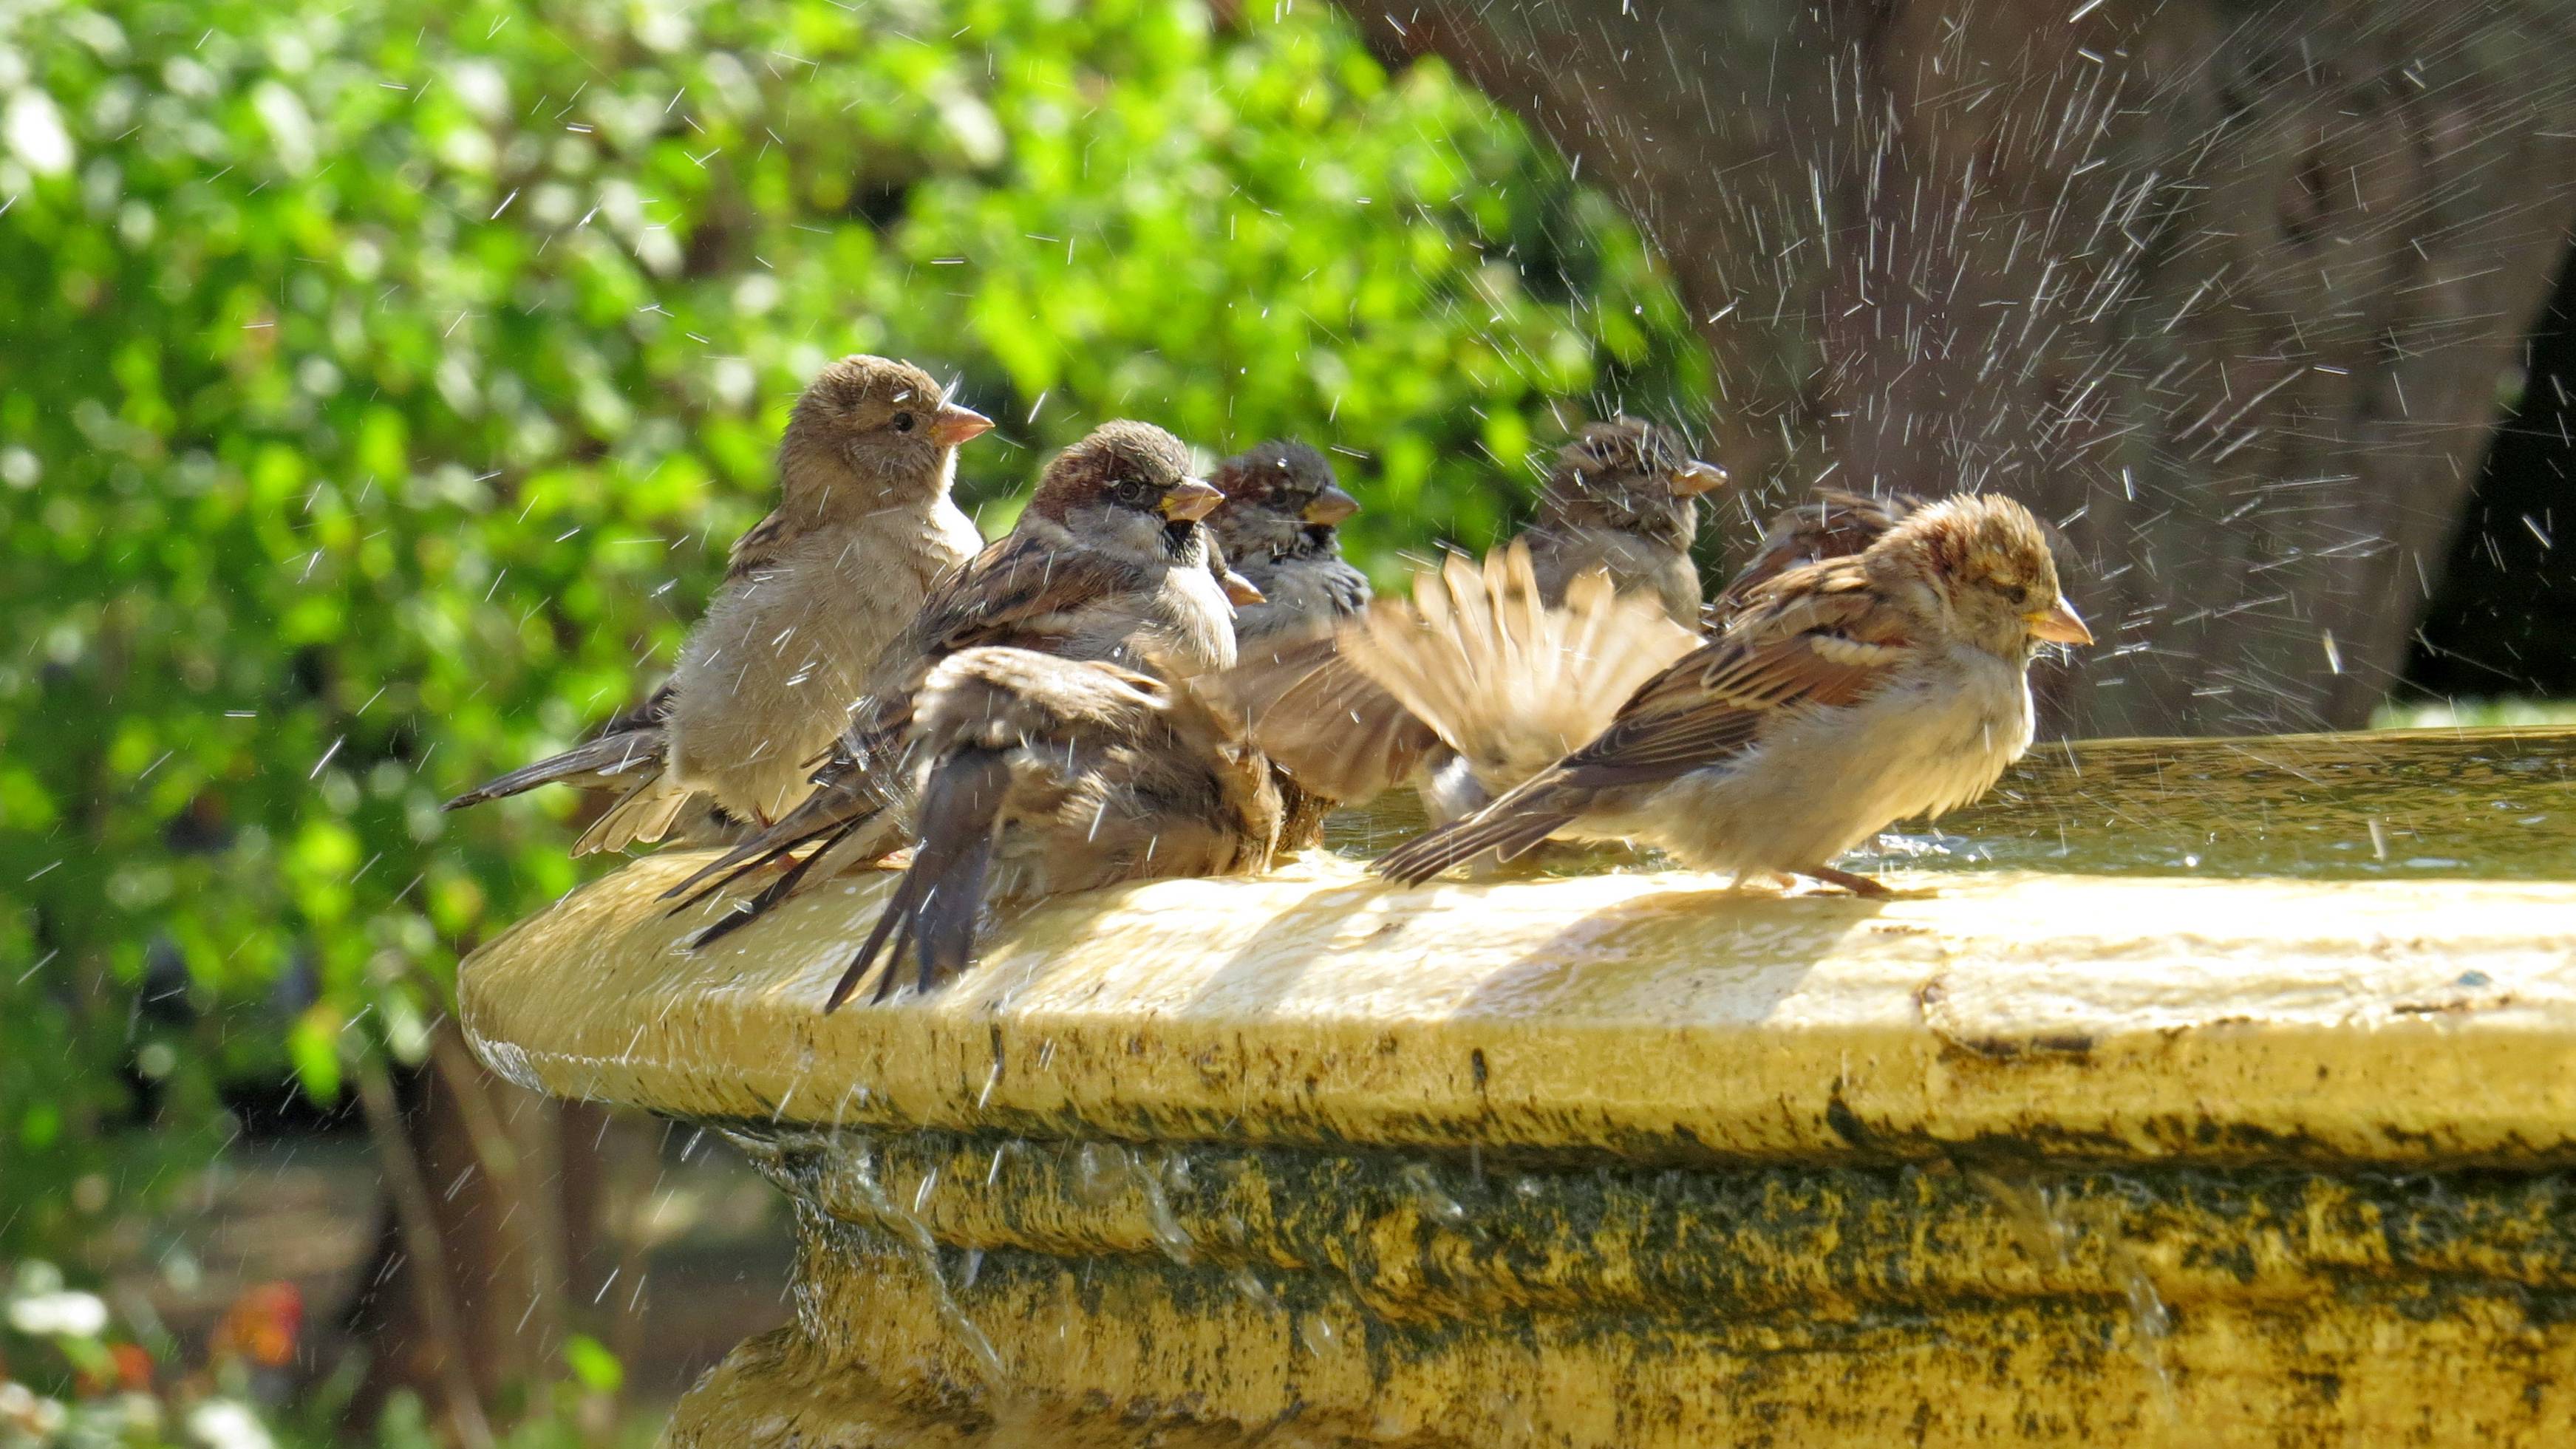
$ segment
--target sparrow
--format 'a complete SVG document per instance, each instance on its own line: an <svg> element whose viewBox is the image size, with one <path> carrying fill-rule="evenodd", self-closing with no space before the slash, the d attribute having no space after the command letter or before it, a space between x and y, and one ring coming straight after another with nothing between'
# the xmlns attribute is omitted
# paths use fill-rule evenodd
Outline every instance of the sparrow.
<svg viewBox="0 0 2576 1449"><path fill-rule="evenodd" d="M1236 628L1241 668L1267 668L1275 678L1293 677L1331 659L1333 625L1357 615L1371 599L1369 579L1342 556L1337 526L1360 510L1359 501L1339 486L1329 461L1313 447L1287 439L1260 443L1220 464L1210 479L1227 499L1208 519L1226 553L1265 596L1265 602L1237 609ZM1337 803L1332 797L1311 791L1284 770L1278 772L1284 812L1280 849L1289 852L1321 843L1323 821Z"/></svg>
<svg viewBox="0 0 2576 1449"><path fill-rule="evenodd" d="M1607 572L1617 590L1651 594L1677 624L1696 628L1702 600L1701 583L1689 551L1698 525L1697 498L1729 481L1724 469L1690 458L1685 442L1671 428L1622 416L1589 425L1561 450L1542 489L1537 514L1522 536L1529 544L1544 602L1561 605L1573 577L1597 569Z"/></svg>
<svg viewBox="0 0 2576 1449"><path fill-rule="evenodd" d="M825 1002L826 1014L851 1000L881 955L890 958L871 999L891 995L910 947L918 990L927 995L972 964L980 923L1057 895L1143 879L1257 873L1268 868L1279 817L1279 794L1259 754L1187 684L1111 664L1007 647L978 647L950 655L932 669L914 699L910 756L917 763L912 855L872 930Z"/></svg>
<svg viewBox="0 0 2576 1449"><path fill-rule="evenodd" d="M1372 597L1368 579L1341 555L1337 526L1361 510L1358 500L1338 486L1331 464L1314 448L1290 440L1272 440L1221 462L1209 479L1226 497L1208 520L1226 556L1265 597L1266 603L1237 611L1236 630L1239 645L1246 649L1356 614Z"/></svg>
<svg viewBox="0 0 2576 1449"><path fill-rule="evenodd" d="M708 942L767 910L822 864L835 870L882 856L902 844L901 813L914 778L900 764L912 731L914 698L940 662L967 648L1003 645L1186 679L1230 668L1237 657L1224 566L1203 519L1223 498L1213 486L1190 475L1188 451L1173 435L1146 423L1108 422L1052 459L1014 529L946 577L870 668L842 730L811 775L815 790L803 803L665 893L689 905L748 871L810 843L816 847L761 894L699 938Z"/></svg>
<svg viewBox="0 0 2576 1449"><path fill-rule="evenodd" d="M1794 566L1754 588L1724 629L1638 688L1601 735L1478 812L1388 852L1372 868L1409 885L1493 850L1509 860L1551 836L1644 841L1699 869L1803 875L1870 897L1890 893L1875 881L1829 864L1897 819L1939 813L1977 799L2028 746L2034 729L2027 668L2040 643L2089 644L2091 633L2060 591L2054 561L2039 523L2020 504L1996 495L1964 494L1911 512L1859 554Z"/></svg>
<svg viewBox="0 0 2576 1449"><path fill-rule="evenodd" d="M447 802L450 810L556 781L620 789L620 798L575 844L575 854L661 839L693 801L755 826L779 818L805 796L810 760L840 731L863 671L921 605L935 580L977 553L982 536L950 498L958 446L992 427L988 418L949 402L926 371L898 360L857 354L829 364L799 396L779 448L780 506L734 543L725 580L684 646L669 684L586 744L498 779Z"/></svg>

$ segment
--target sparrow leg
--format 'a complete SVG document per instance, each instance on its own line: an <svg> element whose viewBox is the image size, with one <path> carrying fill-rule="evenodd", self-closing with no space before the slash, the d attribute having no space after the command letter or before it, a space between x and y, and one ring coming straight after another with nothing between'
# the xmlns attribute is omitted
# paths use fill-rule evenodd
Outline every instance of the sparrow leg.
<svg viewBox="0 0 2576 1449"><path fill-rule="evenodd" d="M1838 886L1859 897L1871 899L1894 899L1900 893L1869 877L1821 865L1802 869L1798 873L1828 884Z"/></svg>

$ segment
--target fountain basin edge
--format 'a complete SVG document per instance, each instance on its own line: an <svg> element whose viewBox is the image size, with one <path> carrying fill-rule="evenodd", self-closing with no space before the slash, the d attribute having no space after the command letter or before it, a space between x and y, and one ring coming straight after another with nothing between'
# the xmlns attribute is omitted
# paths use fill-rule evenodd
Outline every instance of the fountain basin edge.
<svg viewBox="0 0 2576 1449"><path fill-rule="evenodd" d="M682 1405L673 1444L1547 1444L2140 1442L2343 1443L2435 1431L2434 1441L2563 1441L2576 1410L2576 884L1924 875L1921 900L1732 894L1706 876L1637 874L1391 889L1321 855L1259 880L1158 882L1052 904L1000 934L977 969L932 1000L818 1013L892 876L847 875L695 956L655 897L705 857L680 852L637 861L489 943L461 973L464 1024L486 1062L525 1085L720 1126L792 1195L801 1227L794 1324L744 1345Z"/></svg>

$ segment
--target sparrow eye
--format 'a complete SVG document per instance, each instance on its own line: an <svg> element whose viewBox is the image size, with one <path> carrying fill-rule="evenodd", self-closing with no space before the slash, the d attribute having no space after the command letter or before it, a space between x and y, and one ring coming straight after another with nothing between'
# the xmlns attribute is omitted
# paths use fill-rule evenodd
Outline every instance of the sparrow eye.
<svg viewBox="0 0 2576 1449"><path fill-rule="evenodd" d="M1124 505L1141 507L1149 500L1150 490L1146 484L1135 480L1121 480L1112 485L1112 494L1116 501Z"/></svg>
<svg viewBox="0 0 2576 1449"><path fill-rule="evenodd" d="M914 413L908 411L896 412L891 421L892 428L899 433L907 433L913 430L916 421Z"/></svg>

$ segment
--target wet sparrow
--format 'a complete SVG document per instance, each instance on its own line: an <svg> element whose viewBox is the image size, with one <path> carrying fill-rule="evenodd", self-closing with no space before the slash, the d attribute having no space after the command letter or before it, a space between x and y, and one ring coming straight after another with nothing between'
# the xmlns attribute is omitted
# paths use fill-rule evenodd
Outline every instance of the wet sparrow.
<svg viewBox="0 0 2576 1449"><path fill-rule="evenodd" d="M1247 652L1284 634L1297 634L1356 613L1370 598L1369 580L1342 557L1337 526L1361 510L1357 500L1338 486L1330 463L1317 450L1296 441L1276 440L1258 445L1219 464L1209 479L1227 499L1208 519L1230 561L1266 596L1266 603L1237 611L1238 645Z"/></svg>
<svg viewBox="0 0 2576 1449"><path fill-rule="evenodd" d="M875 926L825 1003L826 1013L850 1000L882 953L889 958L872 999L890 996L911 950L919 990L933 991L972 963L982 922L1061 894L1142 879L1257 873L1268 866L1281 807L1265 761L1186 685L1098 661L1077 661L1023 649L984 647L953 654L932 670L914 700L911 758L922 778L913 794L913 854Z"/></svg>
<svg viewBox="0 0 2576 1449"><path fill-rule="evenodd" d="M1697 498L1729 481L1723 469L1691 459L1685 442L1672 429L1625 416L1591 424L1561 450L1541 492L1537 514L1522 537L1528 541L1544 601L1558 605L1573 577L1595 569L1605 571L1619 591L1650 593L1676 623L1696 628L1703 592L1689 551L1697 530Z"/></svg>
<svg viewBox="0 0 2576 1449"><path fill-rule="evenodd" d="M780 506L735 543L724 582L684 647L669 685L589 744L500 778L448 803L452 809L555 781L617 787L623 796L575 845L577 853L660 839L697 796L743 823L776 820L806 795L811 761L840 731L864 670L920 606L935 579L976 553L981 536L950 498L957 446L991 427L983 416L945 401L931 376L907 362L854 355L829 364L800 395L779 448Z"/></svg>
<svg viewBox="0 0 2576 1449"><path fill-rule="evenodd" d="M2021 505L1995 495L1963 495L1914 511L1859 554L1793 567L1754 589L1724 630L1639 688L1600 736L1479 812L1389 852L1374 869L1412 884L1493 850L1510 859L1546 838L1631 839L1664 848L1695 869L1804 874L1864 894L1885 894L1874 881L1834 869L1830 862L1899 818L1942 812L1980 797L2032 740L2027 667L2040 642L2090 643L2089 631L2059 591L2056 569L2039 525Z"/></svg>
<svg viewBox="0 0 2576 1449"><path fill-rule="evenodd" d="M1359 511L1359 502L1338 486L1331 464L1321 453L1302 443L1273 439L1220 463L1210 479L1228 498L1209 520L1227 551L1266 596L1266 603L1237 611L1239 670L1260 671L1271 680L1298 678L1333 658L1332 626L1359 613L1371 596L1370 583L1341 553L1337 525ZM1278 774L1286 814L1279 848L1289 852L1320 843L1323 820L1337 802L1283 771Z"/></svg>

